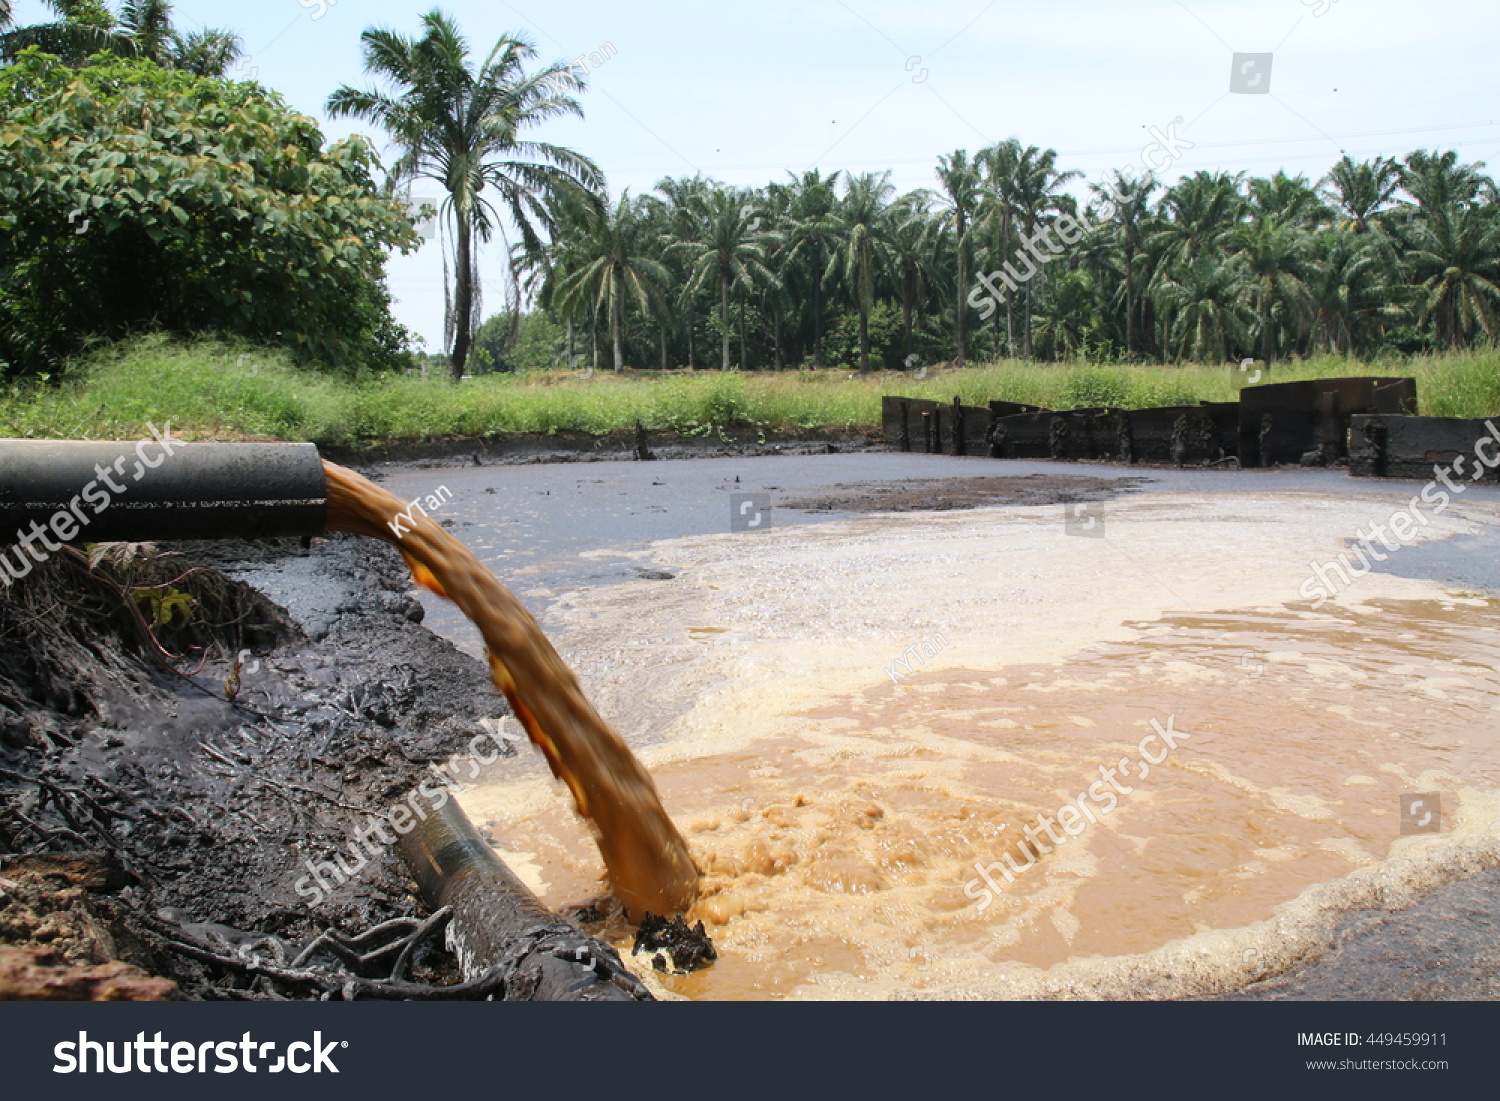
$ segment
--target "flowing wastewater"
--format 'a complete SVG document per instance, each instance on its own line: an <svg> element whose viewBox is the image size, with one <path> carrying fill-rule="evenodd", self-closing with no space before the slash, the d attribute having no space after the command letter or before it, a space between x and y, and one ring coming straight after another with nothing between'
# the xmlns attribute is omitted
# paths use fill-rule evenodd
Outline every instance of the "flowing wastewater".
<svg viewBox="0 0 1500 1101"><path fill-rule="evenodd" d="M1319 952L1338 914L1360 906L1401 906L1420 890L1500 861L1500 606L1482 586L1431 582L1448 544L1482 551L1500 514L1495 494L1476 494L1432 522L1424 544L1393 552L1391 565L1316 609L1297 594L1312 564L1330 560L1370 518L1383 518L1410 495L1409 486L1369 488L1322 475L1300 483L1245 476L1210 495L1172 474L1142 494L1106 503L1106 539L1069 537L1060 507L1014 506L852 520L614 546L605 530L590 549L533 562L548 624L593 699L639 750L705 877L693 915L709 923L721 956L714 968L689 976L645 975L662 994L701 998L944 996L1186 996L1231 990ZM511 865L555 908L584 903L604 890L590 838L543 777L509 771L462 798ZM504 499L476 498L465 522L484 527L508 517ZM722 482L719 471L655 470L655 483ZM527 473L475 470L470 483L514 486ZM785 460L759 472L786 484L808 471ZM645 475L601 470L641 499ZM618 565L643 559L660 570L635 581ZM569 587L588 570L605 575L603 585ZM627 929L603 929L628 950Z"/></svg>

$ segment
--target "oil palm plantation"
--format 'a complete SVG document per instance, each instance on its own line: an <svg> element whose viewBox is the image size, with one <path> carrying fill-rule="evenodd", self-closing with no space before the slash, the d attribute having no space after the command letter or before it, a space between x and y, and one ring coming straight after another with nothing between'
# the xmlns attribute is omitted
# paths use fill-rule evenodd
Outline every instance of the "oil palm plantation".
<svg viewBox="0 0 1500 1101"><path fill-rule="evenodd" d="M648 205L642 200L632 200L626 191L605 217L591 219L588 231L567 241L562 266L568 272L560 281L556 301L565 314L574 303L590 303L594 312L607 318L611 338L613 370L619 372L624 364L624 327L626 306L633 305L639 312L664 315L667 305L665 289L670 273L655 257L658 234L653 227Z"/></svg>
<svg viewBox="0 0 1500 1101"><path fill-rule="evenodd" d="M967 358L966 323L969 282L967 263L970 253L970 231L983 203L983 191L979 164L971 162L965 150L958 150L951 154L940 156L936 173L940 184L938 195L944 222L952 228L956 269L955 276L956 288L955 299L956 366L963 367Z"/></svg>
<svg viewBox="0 0 1500 1101"><path fill-rule="evenodd" d="M880 353L924 351L969 362L993 351L1050 359L1105 353L1130 359L1219 361L1252 353L1272 360L1320 353L1365 355L1500 343L1500 204L1490 178L1452 153L1418 152L1400 160L1338 161L1315 187L1300 176L1198 172L1165 186L1149 176L1093 187L1085 235L1077 239L1067 221L1078 214L1052 153L1011 140L969 155L961 150L940 159L938 187L894 199L887 174L825 177L816 171L752 192L701 179L663 182L648 207L658 250L646 252L667 270L657 282L674 308L665 313L649 294L585 295L577 316L594 309L603 332L623 327L626 347L654 322L662 344L694 353L693 313L713 315L726 365L737 333L741 361L822 362L825 323L868 371ZM1009 316L1022 294L1006 296L1007 325L995 311L993 335L961 312L973 264L1013 265L1012 280L1027 283L1026 318ZM597 231L569 218L558 236L591 239ZM1018 253L1025 243L1051 252L1028 269ZM560 308L543 294L543 308Z"/></svg>
<svg viewBox="0 0 1500 1101"><path fill-rule="evenodd" d="M1158 185L1154 178L1128 180L1120 177L1112 186L1091 185L1104 222L1103 231L1106 241L1104 266L1111 269L1118 282L1116 300L1123 309L1123 334L1126 359L1133 358L1139 349L1138 338L1142 309L1146 301L1145 292L1151 281L1151 256L1146 247L1146 238L1153 223L1151 197Z"/></svg>
<svg viewBox="0 0 1500 1101"><path fill-rule="evenodd" d="M750 195L738 189L718 188L698 196L695 201L701 225L701 239L681 242L673 251L684 258L691 269L685 292L692 294L716 284L719 292L721 336L721 368L726 371L731 367L731 295L748 296L758 286L774 285L778 280L767 264L769 246L781 239L780 233L764 226Z"/></svg>
<svg viewBox="0 0 1500 1101"><path fill-rule="evenodd" d="M1324 200L1342 221L1343 226L1356 235L1378 231L1382 214L1391 207L1401 187L1401 167L1396 161L1380 156L1369 162L1356 162L1346 154L1321 181L1320 190Z"/></svg>
<svg viewBox="0 0 1500 1101"><path fill-rule="evenodd" d="M1311 327L1313 311L1311 296L1305 280L1311 276L1311 265L1306 256L1307 236L1273 216L1236 229L1227 236L1226 243L1233 257L1241 261L1240 268L1245 278L1244 295L1246 305L1256 314L1260 356L1269 366L1283 346L1295 340Z"/></svg>
<svg viewBox="0 0 1500 1101"><path fill-rule="evenodd" d="M832 217L836 228L837 250L830 260L828 273L837 274L854 300L859 319L860 373L868 373L870 358L869 318L875 299L875 286L878 275L889 269L891 256L889 240L890 226L887 208L895 187L889 181L890 172L862 174L848 177L846 189Z"/></svg>
<svg viewBox="0 0 1500 1101"><path fill-rule="evenodd" d="M689 282L692 249L678 247L695 245L702 240L704 196L719 185L699 174L691 178L663 178L655 188L664 197L663 224L663 261L673 269L680 292L678 302L685 319L687 369L692 370L697 366L696 350L697 310L696 295L685 292Z"/></svg>
<svg viewBox="0 0 1500 1101"><path fill-rule="evenodd" d="M422 17L423 35L410 39L388 29L368 29L362 36L365 71L384 80L386 89L362 90L343 85L328 100L330 116L357 118L383 127L400 152L390 171L393 185L431 179L447 191L442 210L451 223L453 287L445 321L453 379L462 378L481 314L478 246L513 227L524 253L540 252L552 227L550 198L565 195L598 211L604 182L602 173L590 159L565 147L524 139L523 133L553 118L584 113L568 90L585 87L567 64L558 63L527 73L524 66L536 56L536 48L523 34L504 34L477 66L471 62L468 44L453 19L435 9Z"/></svg>
<svg viewBox="0 0 1500 1101"><path fill-rule="evenodd" d="M834 247L840 228L834 214L837 203L836 188L840 173L836 171L825 179L819 170L814 169L792 179L787 207L786 233L790 244L783 256L783 280L788 289L807 289L811 303L812 323L812 352L814 369L821 369L824 328L824 296L828 258Z"/></svg>
<svg viewBox="0 0 1500 1101"><path fill-rule="evenodd" d="M981 150L974 158L983 178L983 203L980 211L978 232L988 253L987 267L993 270L1013 260L1016 251L1015 228L1021 216L1017 190L1019 165L1024 152L1018 140L1009 139ZM1008 293L1005 297L1005 347L1009 356L1015 356L1014 301ZM998 336L1000 320L998 310L994 316L996 349L1001 345Z"/></svg>
<svg viewBox="0 0 1500 1101"><path fill-rule="evenodd" d="M1425 211L1398 232L1412 273L1419 322L1432 325L1437 342L1451 348L1472 342L1481 331L1489 342L1500 338L1500 221L1493 206Z"/></svg>
<svg viewBox="0 0 1500 1101"><path fill-rule="evenodd" d="M1058 171L1056 165L1057 151L1052 149L1043 150L1031 145L1022 151L1015 165L1014 200L1019 213L1019 231L1025 238L1034 240L1046 216L1064 211L1063 186L1081 175L1076 170ZM1036 279L1028 278L1025 285L1025 294L1023 350L1027 359L1033 355L1033 318L1035 307Z"/></svg>

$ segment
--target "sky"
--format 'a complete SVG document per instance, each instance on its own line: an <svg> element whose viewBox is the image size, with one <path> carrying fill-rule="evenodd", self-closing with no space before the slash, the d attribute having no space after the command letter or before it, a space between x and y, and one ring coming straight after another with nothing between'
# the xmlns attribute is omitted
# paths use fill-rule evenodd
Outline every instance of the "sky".
<svg viewBox="0 0 1500 1101"><path fill-rule="evenodd" d="M613 46L613 56L589 74L583 118L552 121L527 135L582 151L603 168L612 194L648 191L663 177L702 174L727 183L754 187L811 169L890 172L899 192L932 185L938 156L1011 138L1058 151L1058 164L1097 181L1108 171L1153 162L1168 181L1201 169L1268 175L1280 169L1317 181L1339 157L1403 156L1414 149L1448 149L1500 171L1500 70L1492 56L1500 35L1500 5L1491 0L764 0L752 4L691 0L547 0L443 0L481 58L502 34L520 32L536 44L538 67ZM389 156L384 136L361 122L328 120L322 106L339 85L371 86L361 62L360 34L373 25L414 36L429 5L379 0L175 0L178 28L220 27L240 34L247 54L237 74L278 90L292 108L319 119L330 139L361 131ZM434 241L388 267L397 318L440 351L443 307L441 247ZM503 246L496 240L481 257L486 301L497 310L504 302ZM22 24L49 17L41 0L18 0L15 13Z"/></svg>

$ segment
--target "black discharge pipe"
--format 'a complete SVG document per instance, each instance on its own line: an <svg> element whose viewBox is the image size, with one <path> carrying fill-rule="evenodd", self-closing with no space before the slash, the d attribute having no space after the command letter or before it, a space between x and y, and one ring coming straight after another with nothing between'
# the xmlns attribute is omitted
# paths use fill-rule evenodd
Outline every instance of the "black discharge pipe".
<svg viewBox="0 0 1500 1101"><path fill-rule="evenodd" d="M135 443L0 439L0 547L16 542L142 542L179 539L266 538L323 534L327 520L327 493L321 458L313 444L187 443L160 436Z"/></svg>
<svg viewBox="0 0 1500 1101"><path fill-rule="evenodd" d="M466 981L500 970L505 979L505 1000L564 1001L649 1001L654 999L642 982L626 969L615 950L557 919L500 860L457 804L450 799L398 839L398 850L431 908L452 907L447 936Z"/></svg>
<svg viewBox="0 0 1500 1101"><path fill-rule="evenodd" d="M0 439L0 546L31 547L38 560L62 543L313 536L326 532L327 490L321 457L313 444L184 443L152 431L154 436L134 443ZM454 908L448 935L467 979L501 972L507 1000L654 1001L648 989L624 967L616 951L554 917L495 855L457 806L450 802L400 839L400 851L431 906Z"/></svg>

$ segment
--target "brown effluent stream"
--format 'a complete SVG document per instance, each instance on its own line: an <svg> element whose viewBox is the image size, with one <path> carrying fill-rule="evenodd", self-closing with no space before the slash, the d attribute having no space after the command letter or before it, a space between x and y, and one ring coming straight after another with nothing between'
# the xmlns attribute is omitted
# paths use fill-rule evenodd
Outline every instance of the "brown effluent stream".
<svg viewBox="0 0 1500 1101"><path fill-rule="evenodd" d="M598 714L585 697L576 678L553 647L532 615L463 544L421 512L347 468L324 462L328 499L328 528L379 538L398 547L418 583L452 602L481 630L494 680L556 776L568 785L580 814L590 822L615 893L633 920L648 912L670 916L687 911L696 897L699 875L683 839L667 815L650 776L617 733ZM405 534L398 536L390 525L398 516Z"/></svg>
<svg viewBox="0 0 1500 1101"><path fill-rule="evenodd" d="M740 746L657 764L653 774L678 813L705 878L691 917L707 921L722 956L716 967L687 977L657 976L667 989L692 998L759 999L806 993L829 976L840 976L839 996L902 996L992 974L1006 963L1044 969L1085 958L1124 959L1201 932L1242 928L1271 918L1306 889L1385 862L1401 835L1399 805L1403 792L1440 792L1444 834L1468 820L1467 802L1500 786L1500 608L1481 600L1457 604L1391 600L1357 614L1333 608L1320 617L1273 609L1185 615L1132 624L1134 638L1092 646L1057 663L932 670L854 690L789 718L780 733ZM598 889L597 868L580 832L550 806L513 815L514 791L500 788L470 798L516 867L534 867L545 901L556 907L584 902ZM1022 846L1022 826L1053 817L1123 757L1132 761L1092 823L1033 862ZM1181 741L1175 752L1139 741L1171 715ZM1236 950L1221 962L1229 971L1251 966ZM605 931L624 947L629 931Z"/></svg>

